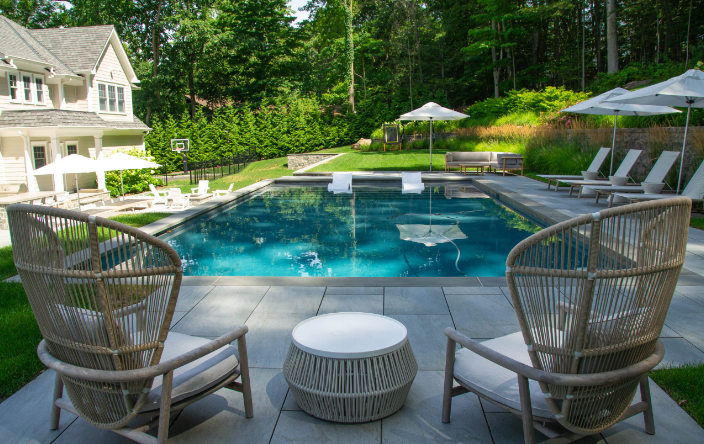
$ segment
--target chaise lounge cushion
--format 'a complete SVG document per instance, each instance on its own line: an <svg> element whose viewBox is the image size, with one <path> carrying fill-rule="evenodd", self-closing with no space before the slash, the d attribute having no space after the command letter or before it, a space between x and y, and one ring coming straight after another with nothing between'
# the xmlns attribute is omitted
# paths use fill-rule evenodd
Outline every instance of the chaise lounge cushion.
<svg viewBox="0 0 704 444"><path fill-rule="evenodd" d="M172 394L172 403L176 403L187 398L203 392L221 382L234 373L239 374L239 365L237 349L232 346L226 346L184 366L174 370ZM164 362L177 357L206 344L211 341L208 339L170 332L164 344L164 348L160 362ZM159 410L160 406L162 382L162 376L155 378L145 405L141 411Z"/></svg>
<svg viewBox="0 0 704 444"><path fill-rule="evenodd" d="M516 373L502 367L486 359L467 349L463 348L456 353L456 359L454 369L454 378L462 385L470 389L474 392L517 411L521 411L520 398ZM483 345L501 353L526 365L532 366L522 333L518 332L513 334L482 342ZM554 418L546 403L537 381L529 380L532 410L534 416L546 418Z"/></svg>

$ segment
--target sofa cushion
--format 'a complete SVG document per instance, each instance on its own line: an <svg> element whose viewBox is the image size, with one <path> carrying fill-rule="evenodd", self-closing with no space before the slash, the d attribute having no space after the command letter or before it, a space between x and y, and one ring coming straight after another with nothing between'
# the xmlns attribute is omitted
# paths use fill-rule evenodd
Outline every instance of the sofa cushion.
<svg viewBox="0 0 704 444"><path fill-rule="evenodd" d="M458 163L489 162L491 159L491 152L448 152L446 156L446 161L454 163Z"/></svg>

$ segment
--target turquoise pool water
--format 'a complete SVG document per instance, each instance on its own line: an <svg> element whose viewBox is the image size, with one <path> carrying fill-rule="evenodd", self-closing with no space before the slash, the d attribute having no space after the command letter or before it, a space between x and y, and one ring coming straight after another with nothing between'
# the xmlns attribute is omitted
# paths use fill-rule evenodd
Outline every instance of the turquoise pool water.
<svg viewBox="0 0 704 444"><path fill-rule="evenodd" d="M477 276L504 276L506 255L516 244L540 228L534 223L483 194L473 186L431 186L421 194L402 194L399 187L356 187L353 194L334 194L321 187L275 187L242 203L194 220L160 237L176 249L182 259L185 275L232 276L414 277Z"/></svg>

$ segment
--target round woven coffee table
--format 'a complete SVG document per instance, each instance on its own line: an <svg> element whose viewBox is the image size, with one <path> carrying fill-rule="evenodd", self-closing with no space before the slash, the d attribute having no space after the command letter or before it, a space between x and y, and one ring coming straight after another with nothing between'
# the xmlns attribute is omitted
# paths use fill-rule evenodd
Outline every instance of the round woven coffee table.
<svg viewBox="0 0 704 444"><path fill-rule="evenodd" d="M401 408L417 372L417 363L409 342L405 326L394 319L379 315L366 313L335 313L315 317L304 321L293 328L292 343L285 361L283 372L298 405L306 412L315 417L335 422L356 423L372 421L389 416Z"/></svg>

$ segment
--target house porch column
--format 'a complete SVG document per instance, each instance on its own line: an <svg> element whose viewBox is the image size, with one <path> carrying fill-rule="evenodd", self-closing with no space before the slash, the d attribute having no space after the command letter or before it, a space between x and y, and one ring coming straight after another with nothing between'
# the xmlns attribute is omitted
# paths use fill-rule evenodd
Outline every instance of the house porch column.
<svg viewBox="0 0 704 444"><path fill-rule="evenodd" d="M33 164L33 154L28 133L25 133L19 130L19 133L22 138L24 142L24 155L25 167L26 179L27 187L29 192L34 192L39 191L38 183L36 178L33 174L34 169Z"/></svg>
<svg viewBox="0 0 704 444"><path fill-rule="evenodd" d="M95 146L96 160L102 161L103 157L102 142L102 134L98 136L94 136ZM96 172L98 188L102 190L107 190L106 186L105 177L105 171L98 171Z"/></svg>
<svg viewBox="0 0 704 444"><path fill-rule="evenodd" d="M61 159L61 156L59 146L59 139L57 135L50 138L49 159L52 159L52 162L55 162ZM54 187L54 191L65 191L64 186L64 181L63 174L54 174L53 177Z"/></svg>

